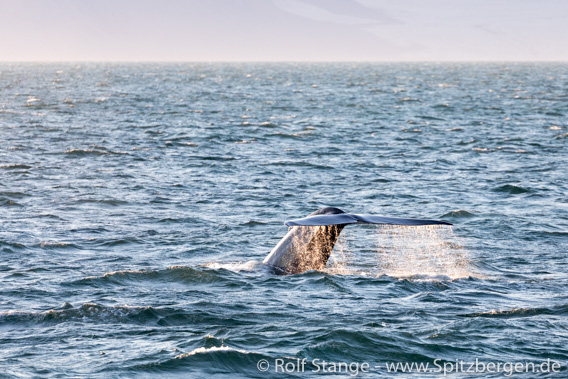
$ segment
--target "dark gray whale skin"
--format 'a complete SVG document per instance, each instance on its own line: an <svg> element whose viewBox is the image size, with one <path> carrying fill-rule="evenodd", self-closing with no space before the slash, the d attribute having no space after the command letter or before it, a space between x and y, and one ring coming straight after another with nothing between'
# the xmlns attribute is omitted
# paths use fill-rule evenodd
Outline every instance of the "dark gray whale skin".
<svg viewBox="0 0 568 379"><path fill-rule="evenodd" d="M373 215L349 214L335 207L326 207L312 213L305 218L286 221L285 225L292 227L289 231L272 250L264 260L263 263L276 269L276 273L289 274L295 274L310 270L323 270L331 254L339 236L344 227L349 224L379 224L413 226L430 225L452 225L443 221L420 219L411 219L379 216Z"/></svg>

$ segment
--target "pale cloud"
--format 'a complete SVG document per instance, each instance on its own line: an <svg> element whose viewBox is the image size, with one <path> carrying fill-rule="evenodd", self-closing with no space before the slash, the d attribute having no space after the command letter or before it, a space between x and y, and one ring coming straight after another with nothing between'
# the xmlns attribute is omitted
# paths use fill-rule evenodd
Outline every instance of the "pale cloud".
<svg viewBox="0 0 568 379"><path fill-rule="evenodd" d="M331 22L352 25L363 25L386 24L398 23L401 22L388 16L380 10L368 7L353 0L271 0L279 8L290 13L316 21Z"/></svg>
<svg viewBox="0 0 568 379"><path fill-rule="evenodd" d="M371 61L427 60L432 61L457 60L568 60L568 49L565 42L568 38L568 0L278 0L0 0L0 60L215 61Z"/></svg>
<svg viewBox="0 0 568 379"><path fill-rule="evenodd" d="M401 0L396 2L383 0L356 0L369 8L383 9L387 6L391 15L402 22L399 24L370 26L365 29L391 44L406 49L404 54L415 59L466 60L567 60L568 50L564 42L568 36L568 30L565 26L568 21L568 2L561 0L517 0L513 1L501 0L478 0L474 1L458 0Z"/></svg>

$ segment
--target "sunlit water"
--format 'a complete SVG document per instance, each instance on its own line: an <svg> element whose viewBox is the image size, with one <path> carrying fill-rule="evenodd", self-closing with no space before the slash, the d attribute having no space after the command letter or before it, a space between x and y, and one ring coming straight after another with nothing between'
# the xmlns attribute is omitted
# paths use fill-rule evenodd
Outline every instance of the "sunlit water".
<svg viewBox="0 0 568 379"><path fill-rule="evenodd" d="M284 377L256 369L258 360L307 358L338 362L400 362L467 361L506 362L556 360L563 365L559 378L568 375L568 122L568 65L564 64L28 64L0 64L0 376L82 377L178 375L233 377ZM289 276L277 275L260 262L287 231L284 220L303 217L324 206L336 206L347 212L441 219L454 223L453 227L400 228L353 225L346 227L325 270ZM390 377L383 369L371 375Z"/></svg>

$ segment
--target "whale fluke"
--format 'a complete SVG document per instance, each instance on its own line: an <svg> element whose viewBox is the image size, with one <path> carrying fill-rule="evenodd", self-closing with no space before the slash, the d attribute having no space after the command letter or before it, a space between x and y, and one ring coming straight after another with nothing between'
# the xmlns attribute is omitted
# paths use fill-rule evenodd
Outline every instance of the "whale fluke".
<svg viewBox="0 0 568 379"><path fill-rule="evenodd" d="M309 216L305 218L286 221L284 225L291 226L307 226L328 225L351 224L374 224L397 225L412 226L435 225L453 225L447 222L425 219L416 219L389 217L373 215L357 214L350 214L344 213L342 214L325 215L315 216Z"/></svg>
<svg viewBox="0 0 568 379"><path fill-rule="evenodd" d="M434 225L453 225L448 222L424 219L412 219L360 214L350 214L333 207L327 207L311 213L308 217L286 221L284 224L292 228L272 250L262 263L272 266L284 274L295 274L310 270L322 270L325 266L340 234L344 227L349 224L378 224L411 226Z"/></svg>

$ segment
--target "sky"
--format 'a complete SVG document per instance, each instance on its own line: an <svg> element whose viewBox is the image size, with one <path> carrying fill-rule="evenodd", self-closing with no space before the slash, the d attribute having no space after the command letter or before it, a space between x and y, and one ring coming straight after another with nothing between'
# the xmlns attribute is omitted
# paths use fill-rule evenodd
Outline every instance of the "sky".
<svg viewBox="0 0 568 379"><path fill-rule="evenodd" d="M0 0L0 61L568 61L568 0Z"/></svg>

